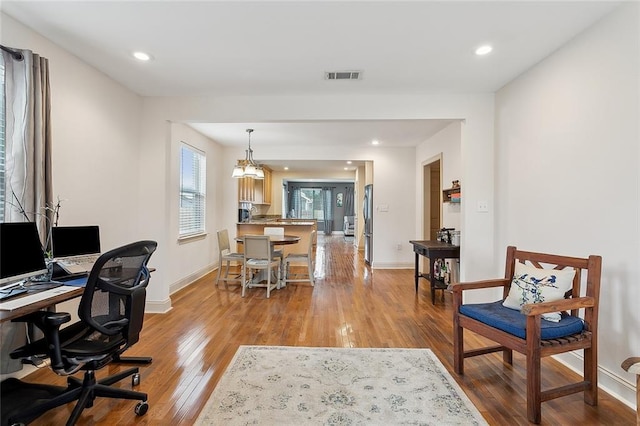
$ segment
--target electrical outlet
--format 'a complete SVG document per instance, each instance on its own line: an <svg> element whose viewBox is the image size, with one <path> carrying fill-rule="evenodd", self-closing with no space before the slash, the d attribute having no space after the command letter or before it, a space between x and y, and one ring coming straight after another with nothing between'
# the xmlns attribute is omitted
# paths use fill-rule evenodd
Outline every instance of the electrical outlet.
<svg viewBox="0 0 640 426"><path fill-rule="evenodd" d="M484 201L478 201L477 204L477 211L480 212L487 212L489 211L488 202L483 200Z"/></svg>
<svg viewBox="0 0 640 426"><path fill-rule="evenodd" d="M399 243L397 245L397 250L400 251L402 250L402 245L403 244Z"/></svg>

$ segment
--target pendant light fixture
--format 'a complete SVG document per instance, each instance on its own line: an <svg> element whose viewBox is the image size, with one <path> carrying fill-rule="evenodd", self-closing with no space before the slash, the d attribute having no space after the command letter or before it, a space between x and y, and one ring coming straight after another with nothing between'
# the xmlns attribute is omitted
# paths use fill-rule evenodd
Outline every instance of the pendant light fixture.
<svg viewBox="0 0 640 426"><path fill-rule="evenodd" d="M233 170L232 177L235 178L241 178L250 177L256 179L264 179L264 172L261 166L256 163L253 158L253 151L251 148L250 142L251 134L254 130L252 129L245 129L249 136L248 148L245 152L245 160L239 160Z"/></svg>

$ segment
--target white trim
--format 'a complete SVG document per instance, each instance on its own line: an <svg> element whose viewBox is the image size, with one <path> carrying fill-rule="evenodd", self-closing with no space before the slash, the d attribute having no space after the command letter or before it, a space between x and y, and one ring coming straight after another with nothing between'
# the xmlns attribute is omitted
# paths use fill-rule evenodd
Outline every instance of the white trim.
<svg viewBox="0 0 640 426"><path fill-rule="evenodd" d="M194 272L179 280L170 285L169 290L170 295L171 295L180 290L187 287L192 284L197 280L216 269L217 269L217 262L208 265L204 267L199 270Z"/></svg>
<svg viewBox="0 0 640 426"><path fill-rule="evenodd" d="M170 299L166 299L163 301L151 301L147 300L145 306L145 313L159 313L161 314L168 313L172 308Z"/></svg>
<svg viewBox="0 0 640 426"><path fill-rule="evenodd" d="M636 409L636 392L635 385L613 372L599 365L598 368L598 388L603 390L632 409ZM551 356L563 365L580 375L583 376L582 365L583 367L583 356L578 351Z"/></svg>

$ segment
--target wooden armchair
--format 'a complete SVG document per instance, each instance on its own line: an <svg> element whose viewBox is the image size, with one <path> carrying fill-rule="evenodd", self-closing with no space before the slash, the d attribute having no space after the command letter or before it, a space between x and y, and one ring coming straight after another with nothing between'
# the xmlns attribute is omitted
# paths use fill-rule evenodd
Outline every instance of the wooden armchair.
<svg viewBox="0 0 640 426"><path fill-rule="evenodd" d="M633 357L625 360L621 365L624 370L628 372L636 375L636 422L637 426L640 426L640 357Z"/></svg>
<svg viewBox="0 0 640 426"><path fill-rule="evenodd" d="M518 351L526 356L527 391L527 415L530 422L537 423L541 422L541 403L548 400L584 391L584 401L590 405L597 405L597 338L598 304L601 270L601 256L592 255L587 258L578 258L522 251L511 246L507 248L505 278L452 285L454 309L453 317L454 369L459 375L464 373L464 358L502 351L504 363L512 364L512 350ZM566 293L557 300L540 300L536 303L524 303L519 311L502 306L502 301L483 304L463 304L463 290L503 287L503 300L510 298L524 287L521 280L525 275L514 278L514 273L525 268L535 271L530 277L546 274L549 280L545 281L555 290L560 290L559 281L569 280ZM541 391L541 358L578 349L584 349L584 377L582 381L557 388ZM464 351L463 332L465 328L494 341L499 345ZM543 320L542 315L562 312L559 322ZM581 298L581 286L585 288ZM512 285L515 289L510 293Z"/></svg>

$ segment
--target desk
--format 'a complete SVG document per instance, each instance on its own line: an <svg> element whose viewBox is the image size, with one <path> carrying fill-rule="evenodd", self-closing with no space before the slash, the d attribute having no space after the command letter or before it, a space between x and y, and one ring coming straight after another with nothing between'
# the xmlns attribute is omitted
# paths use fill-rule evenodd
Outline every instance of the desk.
<svg viewBox="0 0 640 426"><path fill-rule="evenodd" d="M419 278L422 277L429 280L431 291L432 304L435 304L435 291L447 289L447 285L441 281L433 280L434 265L436 259L460 259L460 247L451 244L438 241L428 240L411 240L415 254L415 288L417 293ZM422 274L419 270L419 255L429 258L429 274Z"/></svg>
<svg viewBox="0 0 640 426"><path fill-rule="evenodd" d="M75 289L62 294L57 295L10 311L0 310L0 323L21 317L28 314L51 307L59 303L81 296L84 290L84 287L79 287Z"/></svg>

